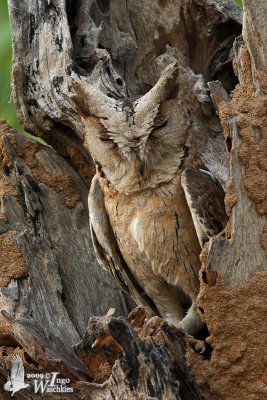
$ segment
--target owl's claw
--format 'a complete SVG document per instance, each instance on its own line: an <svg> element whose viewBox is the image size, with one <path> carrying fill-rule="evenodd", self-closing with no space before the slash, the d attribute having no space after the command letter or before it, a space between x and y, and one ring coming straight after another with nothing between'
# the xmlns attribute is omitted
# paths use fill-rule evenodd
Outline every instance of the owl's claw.
<svg viewBox="0 0 267 400"><path fill-rule="evenodd" d="M194 337L187 334L185 336L186 343L187 342L196 353L200 355L205 353L206 349L206 343L202 340L195 339Z"/></svg>
<svg viewBox="0 0 267 400"><path fill-rule="evenodd" d="M190 335L185 331L181 329L176 328L174 325L168 322L169 326L177 332L180 332L180 336L182 332L182 336L192 349L199 355L201 355L205 353L207 348L206 343L202 340L197 339ZM145 332L151 336L153 336L157 334L162 328L162 320L159 316L155 316L147 320L145 327Z"/></svg>
<svg viewBox="0 0 267 400"><path fill-rule="evenodd" d="M156 333L160 331L161 327L162 320L161 318L157 316L152 316L154 317L149 318L145 325L145 332L151 336L155 335Z"/></svg>

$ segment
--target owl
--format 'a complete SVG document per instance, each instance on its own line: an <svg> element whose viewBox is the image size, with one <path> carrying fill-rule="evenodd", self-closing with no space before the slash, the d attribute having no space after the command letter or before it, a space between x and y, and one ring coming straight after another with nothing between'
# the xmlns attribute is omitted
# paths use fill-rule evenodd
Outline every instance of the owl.
<svg viewBox="0 0 267 400"><path fill-rule="evenodd" d="M92 86L87 88L91 95L87 105L90 112L83 119L86 135L86 145L94 160L96 167L96 174L93 178L88 198L91 233L98 263L111 273L119 286L144 307L149 316L157 315L168 321L171 325L184 330L189 334L195 336L202 327L202 321L197 311L196 301L199 289L200 252L205 242L223 229L227 219L224 206L224 191L211 172L206 169L199 158L198 145L200 138L204 138L203 127L193 123L188 110L173 93L173 88L177 79L177 65L173 64L166 69L156 85L144 96L136 99L105 97ZM92 94L98 98L93 100Z"/></svg>

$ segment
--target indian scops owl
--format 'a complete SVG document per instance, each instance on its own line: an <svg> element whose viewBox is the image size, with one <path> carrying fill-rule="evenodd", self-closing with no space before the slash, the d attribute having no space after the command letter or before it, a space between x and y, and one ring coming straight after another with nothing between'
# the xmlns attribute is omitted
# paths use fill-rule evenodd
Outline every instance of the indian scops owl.
<svg viewBox="0 0 267 400"><path fill-rule="evenodd" d="M211 173L203 168L199 162L195 137L200 137L201 127L190 122L188 110L169 92L177 75L177 67L173 65L166 69L156 85L144 96L134 101L101 97L88 105L93 116L84 120L87 136L87 144L96 164L96 174L92 181L89 197L89 207L91 230L96 255L100 264L112 273L114 278L136 301L144 306L149 315L158 315L192 335L196 335L202 324L201 320L197 312L196 301L199 289L200 252L203 245L210 237L222 230L226 222L223 190Z"/></svg>

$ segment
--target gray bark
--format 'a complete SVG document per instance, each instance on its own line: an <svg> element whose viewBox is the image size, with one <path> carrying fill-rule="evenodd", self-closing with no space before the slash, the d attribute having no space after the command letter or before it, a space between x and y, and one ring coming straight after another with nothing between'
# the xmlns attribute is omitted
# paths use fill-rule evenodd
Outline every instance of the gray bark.
<svg viewBox="0 0 267 400"><path fill-rule="evenodd" d="M46 356L53 365L55 360L59 359L75 369L82 368L71 349L73 345L79 341L87 326L89 316L105 314L112 304L120 315L127 315L130 308L129 300L116 287L110 276L104 271L99 269L94 256L91 239L88 234L89 226L87 207L87 188L78 175L65 160L48 147L38 144L12 129L7 130L3 135L1 153L6 155L9 164L2 163L2 179L17 191L16 195L7 193L2 196L1 214L3 218L0 222L2 238L10 232L13 233L10 240L18 247L20 253L14 262L19 263L20 257L25 261L27 278L13 279L13 272L8 275L9 259L1 259L2 273L5 263L7 267L8 287L1 287L1 303L2 313L12 326L8 340L16 340L34 360L39 358L40 347L46 348ZM58 185L65 186L65 194L49 186L49 177L53 179L59 173ZM21 151L27 143L27 153L34 151L33 164ZM36 176L37 167L43 171L43 175ZM72 205L69 201L73 194L76 196ZM72 193L73 189L73 184L77 194ZM83 371L82 376L88 375Z"/></svg>
<svg viewBox="0 0 267 400"><path fill-rule="evenodd" d="M240 151L246 142L241 130L246 128L236 121L238 116L242 117L245 110L238 110L233 106L232 115L223 110L222 113L227 121L228 129L225 133L225 139L230 153L229 170L229 182L232 182L233 188L236 198L231 212L232 220L232 232L235 240L230 241L219 234L209 242L208 256L206 260L206 270L215 270L223 275L227 285L237 287L245 283L258 272L266 268L266 251L262 245L261 239L267 221L266 216L266 206L259 209L246 184L247 175L249 166L240 160ZM267 35L262 16L266 13L266 5L261 4L257 12L253 2L244 2L245 7L243 36L236 39L233 47L237 69L238 79L244 90L254 90L259 96L259 108L265 106L266 78L266 45ZM246 151L251 151L251 159L253 156L253 149L256 162L260 162L261 153L266 155L261 139L266 136L266 127L261 123L260 113L257 120L248 122L246 129L252 129L251 143L259 146L247 148ZM225 102L230 102L230 97L226 95L225 90L219 85L211 82L209 86L218 108ZM262 174L255 189L260 191L260 195L266 198L266 191L264 167L260 167L256 173ZM248 71L244 71L241 52L244 44L249 51L251 66L251 76L249 80L249 65L246 66ZM257 36L258 43L254 42ZM250 106L247 104L247 112ZM252 86L248 87L249 82Z"/></svg>

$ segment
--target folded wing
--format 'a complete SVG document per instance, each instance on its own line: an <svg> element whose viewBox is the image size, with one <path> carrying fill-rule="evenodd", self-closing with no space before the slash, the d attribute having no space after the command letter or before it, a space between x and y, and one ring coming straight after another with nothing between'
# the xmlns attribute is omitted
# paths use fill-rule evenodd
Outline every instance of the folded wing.
<svg viewBox="0 0 267 400"><path fill-rule="evenodd" d="M212 237L222 231L227 222L227 216L225 211L224 200L225 193L222 187L213 175L208 171L192 167L193 168L187 168L182 174L181 182L185 193L185 195L192 217L200 245L203 247L204 243Z"/></svg>
<svg viewBox="0 0 267 400"><path fill-rule="evenodd" d="M110 223L109 218L105 209L104 201L104 197L96 174L92 181L88 201L90 220L90 228L96 257L100 265L105 269L111 273L117 285L135 300L138 304L142 304L150 309L152 315L159 314L155 305L151 298L145 293L131 272L124 259L121 253Z"/></svg>

